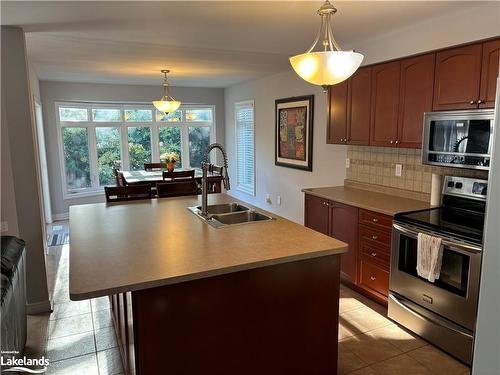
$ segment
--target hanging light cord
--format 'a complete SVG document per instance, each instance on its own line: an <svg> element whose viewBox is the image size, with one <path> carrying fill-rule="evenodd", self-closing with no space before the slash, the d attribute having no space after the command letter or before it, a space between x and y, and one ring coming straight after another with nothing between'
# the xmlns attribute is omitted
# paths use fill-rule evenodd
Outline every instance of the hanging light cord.
<svg viewBox="0 0 500 375"><path fill-rule="evenodd" d="M170 97L168 88L169 86L167 75L170 71L168 70L161 70L162 73L164 73L164 78L162 86L163 86L163 95L162 100L168 100Z"/></svg>
<svg viewBox="0 0 500 375"><path fill-rule="evenodd" d="M331 15L337 12L337 9L327 0L324 3L317 12L321 19L320 27L317 34L315 39L312 45L306 53L310 53L314 50L318 43L322 35L324 34L322 44L325 52L329 50L332 51L342 51L342 50L334 38L330 23Z"/></svg>

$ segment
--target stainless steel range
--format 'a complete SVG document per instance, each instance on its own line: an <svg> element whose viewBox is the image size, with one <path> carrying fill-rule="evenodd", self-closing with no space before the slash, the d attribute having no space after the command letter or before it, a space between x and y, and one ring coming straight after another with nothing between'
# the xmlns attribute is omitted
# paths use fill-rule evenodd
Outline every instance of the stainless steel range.
<svg viewBox="0 0 500 375"><path fill-rule="evenodd" d="M395 215L393 228L389 300L388 307L388 317L453 355L467 364L471 364L474 331L476 319L482 251L482 242L487 186L487 181L467 178L446 176L444 182L441 207L399 214ZM432 283L418 276L416 269L417 259L417 237L419 232L442 238L443 248L442 266L439 279Z"/></svg>

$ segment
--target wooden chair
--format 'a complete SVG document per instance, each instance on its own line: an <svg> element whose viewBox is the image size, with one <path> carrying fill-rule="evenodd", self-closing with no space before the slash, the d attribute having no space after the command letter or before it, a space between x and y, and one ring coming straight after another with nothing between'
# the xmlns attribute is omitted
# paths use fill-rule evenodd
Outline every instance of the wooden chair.
<svg viewBox="0 0 500 375"><path fill-rule="evenodd" d="M113 174L115 178L116 187L117 186L126 186L127 184L122 172L120 170L113 168Z"/></svg>
<svg viewBox="0 0 500 375"><path fill-rule="evenodd" d="M189 170L187 171L175 171L171 172L167 171L163 171L162 175L163 179L164 180L169 179L173 180L178 179L185 179L183 180L190 179L194 179L195 177L195 170Z"/></svg>
<svg viewBox="0 0 500 375"><path fill-rule="evenodd" d="M201 192L195 180L191 180L180 182L171 182L157 183L156 186L157 194L158 198L167 197L185 196L192 195L197 195L201 193Z"/></svg>
<svg viewBox="0 0 500 375"><path fill-rule="evenodd" d="M118 186L115 187L111 186L105 186L105 192L106 200L108 203L112 202L127 201L145 199L151 199L151 186L148 184L136 184L138 185Z"/></svg>
<svg viewBox="0 0 500 375"><path fill-rule="evenodd" d="M167 168L166 163L144 163L144 170L147 171L160 171Z"/></svg>

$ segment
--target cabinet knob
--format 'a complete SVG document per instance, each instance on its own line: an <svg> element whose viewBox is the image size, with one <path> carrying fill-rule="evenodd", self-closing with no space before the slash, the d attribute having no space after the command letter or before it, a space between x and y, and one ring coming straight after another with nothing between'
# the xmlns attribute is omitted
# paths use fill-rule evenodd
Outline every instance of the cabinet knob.
<svg viewBox="0 0 500 375"><path fill-rule="evenodd" d="M370 279L371 281L375 281L376 279L376 277L375 276L371 276Z"/></svg>
<svg viewBox="0 0 500 375"><path fill-rule="evenodd" d="M376 235L372 235L372 239L375 240L379 239L378 238L378 236Z"/></svg>
<svg viewBox="0 0 500 375"><path fill-rule="evenodd" d="M377 253L376 252L372 252L371 255L372 257L376 257L377 255Z"/></svg>
<svg viewBox="0 0 500 375"><path fill-rule="evenodd" d="M475 102L477 101L472 100L468 103L473 104L477 103Z"/></svg>
<svg viewBox="0 0 500 375"><path fill-rule="evenodd" d="M401 142L398 140L396 140L395 143L398 144Z"/></svg>
<svg viewBox="0 0 500 375"><path fill-rule="evenodd" d="M476 103L480 104L484 102L483 100L478 100L478 102Z"/></svg>
<svg viewBox="0 0 500 375"><path fill-rule="evenodd" d="M375 223L379 222L378 221L378 218L374 218L371 220Z"/></svg>
<svg viewBox="0 0 500 375"><path fill-rule="evenodd" d="M390 144L393 144L395 142L392 140L391 139Z"/></svg>

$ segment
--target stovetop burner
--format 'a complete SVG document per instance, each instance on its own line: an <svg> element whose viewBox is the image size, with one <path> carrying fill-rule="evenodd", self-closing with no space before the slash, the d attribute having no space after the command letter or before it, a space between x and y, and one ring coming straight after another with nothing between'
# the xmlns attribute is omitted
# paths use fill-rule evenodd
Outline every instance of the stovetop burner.
<svg viewBox="0 0 500 375"><path fill-rule="evenodd" d="M424 210L395 214L395 221L406 223L446 235L453 237L457 237L463 240L479 244L482 244L484 221L484 214L470 211L445 207L438 207Z"/></svg>

